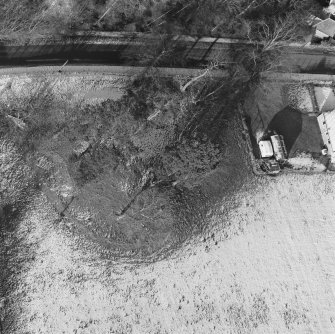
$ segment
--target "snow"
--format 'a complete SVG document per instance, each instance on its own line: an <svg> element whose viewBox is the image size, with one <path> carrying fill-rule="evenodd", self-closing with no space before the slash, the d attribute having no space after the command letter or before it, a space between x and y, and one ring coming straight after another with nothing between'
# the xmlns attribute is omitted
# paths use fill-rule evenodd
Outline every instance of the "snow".
<svg viewBox="0 0 335 334"><path fill-rule="evenodd" d="M314 111L313 104L311 98L310 93L307 86L300 83L298 83L294 84L288 85L288 93L287 91L289 104L292 107L305 113L311 113Z"/></svg>
<svg viewBox="0 0 335 334"><path fill-rule="evenodd" d="M258 187L242 194L235 200L238 205L227 214L217 215L205 240L195 238L168 259L148 265L128 265L121 262L101 260L93 246L70 237L61 226L53 225L49 206L43 198L37 198L33 207L22 223L20 230L25 242L35 245L34 260L21 277L19 287L24 294L21 301L20 324L15 333L200 333L318 333L326 334L335 332L335 294L335 227L333 223L335 212L335 179L328 175L308 176L284 175L275 179L260 179Z"/></svg>
<svg viewBox="0 0 335 334"><path fill-rule="evenodd" d="M122 96L124 84L126 79L124 75L118 75L107 73L88 73L79 71L75 72L57 74L45 72L29 74L9 74L0 76L0 85L1 97L5 102L17 97L28 97L42 89L46 93L50 92L59 99L63 101L76 103L81 102L93 104L108 99L118 99Z"/></svg>
<svg viewBox="0 0 335 334"><path fill-rule="evenodd" d="M317 160L313 159L310 153L300 153L298 156L291 158L287 160L290 165L292 165L292 168L298 170L312 171L316 171L320 172L325 171L326 167Z"/></svg>

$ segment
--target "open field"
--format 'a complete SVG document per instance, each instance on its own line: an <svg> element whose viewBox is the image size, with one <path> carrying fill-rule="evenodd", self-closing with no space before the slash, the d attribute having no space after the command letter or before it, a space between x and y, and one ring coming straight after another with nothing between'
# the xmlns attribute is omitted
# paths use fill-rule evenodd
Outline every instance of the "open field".
<svg viewBox="0 0 335 334"><path fill-rule="evenodd" d="M35 198L29 209L22 218L16 237L22 241L13 251L12 265L16 265L17 284L8 299L12 315L18 316L18 322L9 333L157 333L302 333L333 333L335 329L334 295L335 291L334 238L335 231L333 220L335 213L335 179L331 176L286 176L273 179L258 179L256 186L243 189L230 203L222 202L222 213L211 219L212 226L204 236L190 239L173 257L148 265L131 265L116 261L103 260L96 246L72 237L66 231L66 226L54 224L55 214L43 196ZM17 265L24 256L26 260L22 267Z"/></svg>

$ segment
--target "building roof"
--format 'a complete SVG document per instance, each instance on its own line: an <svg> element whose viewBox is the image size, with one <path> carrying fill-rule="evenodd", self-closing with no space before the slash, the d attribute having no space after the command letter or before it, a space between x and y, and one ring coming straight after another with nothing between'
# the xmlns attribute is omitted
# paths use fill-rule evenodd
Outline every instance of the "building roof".
<svg viewBox="0 0 335 334"><path fill-rule="evenodd" d="M271 142L269 140L259 141L259 146L262 158L271 157L274 155L273 148Z"/></svg>
<svg viewBox="0 0 335 334"><path fill-rule="evenodd" d="M324 86L320 87L319 86L315 86L314 88L315 96L320 113L321 112L325 112L334 110L335 106L335 96L333 88Z"/></svg>
<svg viewBox="0 0 335 334"><path fill-rule="evenodd" d="M324 143L328 147L328 151L332 158L332 161L335 162L335 110L329 112L325 112L318 116L318 121Z"/></svg>
<svg viewBox="0 0 335 334"><path fill-rule="evenodd" d="M315 25L315 28L319 31L331 37L333 37L335 34L335 22L333 19L329 18L327 18L327 19Z"/></svg>
<svg viewBox="0 0 335 334"><path fill-rule="evenodd" d="M306 21L308 25L313 26L314 26L319 23L323 21L322 19L313 15L310 15L307 19L307 21Z"/></svg>
<svg viewBox="0 0 335 334"><path fill-rule="evenodd" d="M334 14L335 8L335 3L334 1L330 1L329 6L323 9L324 11L325 12L329 14Z"/></svg>
<svg viewBox="0 0 335 334"><path fill-rule="evenodd" d="M335 4L334 3L332 4L328 7L328 12L332 14L334 14L335 12Z"/></svg>

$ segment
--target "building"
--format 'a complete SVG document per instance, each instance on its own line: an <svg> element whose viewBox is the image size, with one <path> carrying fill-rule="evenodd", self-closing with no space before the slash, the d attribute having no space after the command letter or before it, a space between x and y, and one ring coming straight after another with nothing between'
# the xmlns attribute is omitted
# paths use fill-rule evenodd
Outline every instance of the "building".
<svg viewBox="0 0 335 334"><path fill-rule="evenodd" d="M323 10L328 14L333 15L335 14L335 0L332 0L329 2L329 6Z"/></svg>
<svg viewBox="0 0 335 334"><path fill-rule="evenodd" d="M310 26L312 27L319 23L323 21L321 18L317 17L314 15L310 15L308 18L306 23Z"/></svg>
<svg viewBox="0 0 335 334"><path fill-rule="evenodd" d="M329 18L326 19L314 25L315 29L315 37L322 39L327 38L334 38L335 32L335 22L333 19Z"/></svg>
<svg viewBox="0 0 335 334"><path fill-rule="evenodd" d="M332 163L333 162L335 162L335 110L331 110L333 111L322 112L317 118L321 132L322 138L325 145L327 146L328 150L328 154L330 155Z"/></svg>
<svg viewBox="0 0 335 334"><path fill-rule="evenodd" d="M334 91L332 87L321 87L315 86L314 88L315 96L318 107L318 109L320 113L334 110L335 106L335 95Z"/></svg>

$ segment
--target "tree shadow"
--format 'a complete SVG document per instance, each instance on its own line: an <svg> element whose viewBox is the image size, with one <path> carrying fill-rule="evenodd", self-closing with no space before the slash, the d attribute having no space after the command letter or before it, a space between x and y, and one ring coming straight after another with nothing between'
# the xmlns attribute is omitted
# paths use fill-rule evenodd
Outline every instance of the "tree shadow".
<svg viewBox="0 0 335 334"><path fill-rule="evenodd" d="M302 131L302 125L303 121L301 112L298 111L291 107L288 106L283 109L277 113L275 115L269 123L266 132L270 131L276 131L279 135L283 135L288 155L289 155L291 150L297 139L300 135Z"/></svg>
<svg viewBox="0 0 335 334"><path fill-rule="evenodd" d="M136 34L127 33L120 37L119 43L109 43L107 38L106 43L102 37L101 42L97 44L96 41L99 38L93 32L89 32L79 35L74 32L70 35L63 35L50 37L47 43L39 44L33 43L29 45L30 41L16 45L6 45L0 42L0 65L6 66L11 65L16 65L33 66L41 64L49 64L60 65L64 64L66 60L71 64L77 63L94 64L107 64L118 65L127 64L135 58L138 59L138 46L136 43L138 38ZM150 45L146 45L148 49Z"/></svg>
<svg viewBox="0 0 335 334"><path fill-rule="evenodd" d="M330 67L331 65L332 64L327 64L327 60L326 56L323 56L321 60L316 64L309 69L304 68L303 70L305 73L316 74L333 74L335 73L335 69L334 67Z"/></svg>
<svg viewBox="0 0 335 334"><path fill-rule="evenodd" d="M1 42L0 43L0 68L2 64L3 65L6 65L4 64L3 64L3 60L7 59L8 58L8 54L7 49L5 43Z"/></svg>
<svg viewBox="0 0 335 334"><path fill-rule="evenodd" d="M252 126L251 117L248 115L245 116L245 121L247 126L250 139L251 144L252 146L253 154L257 159L261 158L260 153L259 147L255 136L252 130Z"/></svg>

